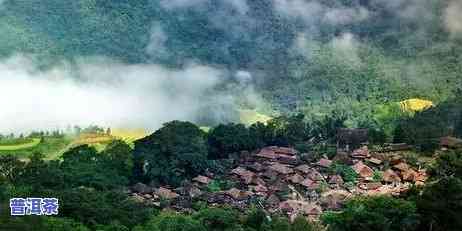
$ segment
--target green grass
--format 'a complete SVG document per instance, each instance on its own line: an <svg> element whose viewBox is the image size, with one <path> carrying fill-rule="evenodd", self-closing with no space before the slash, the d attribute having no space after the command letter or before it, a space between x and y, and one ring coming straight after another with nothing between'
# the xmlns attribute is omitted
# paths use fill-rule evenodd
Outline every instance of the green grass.
<svg viewBox="0 0 462 231"><path fill-rule="evenodd" d="M4 140L0 141L0 151L14 151L32 148L40 144L40 140L39 138L35 138L31 139L25 138L27 139L12 139Z"/></svg>

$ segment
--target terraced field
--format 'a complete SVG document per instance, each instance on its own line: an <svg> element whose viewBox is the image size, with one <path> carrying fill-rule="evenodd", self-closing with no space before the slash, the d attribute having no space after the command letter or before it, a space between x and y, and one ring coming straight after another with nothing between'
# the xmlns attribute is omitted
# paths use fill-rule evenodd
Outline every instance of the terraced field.
<svg viewBox="0 0 462 231"><path fill-rule="evenodd" d="M5 154L9 154L18 156L19 158L26 159L34 153L41 153L45 155L45 159L55 159L59 157L65 150L67 150L72 140L70 137L44 137L42 140L38 139L33 139L33 142L26 143L13 145L0 145L0 155Z"/></svg>
<svg viewBox="0 0 462 231"><path fill-rule="evenodd" d="M435 106L432 101L422 99L414 98L413 99L409 99L399 102L400 106L400 107L403 111L410 112L418 112L423 111Z"/></svg>
<svg viewBox="0 0 462 231"><path fill-rule="evenodd" d="M132 145L134 141L145 137L149 134L148 133L145 129L137 128L139 129L136 129L116 128L111 130L111 135L114 137L118 139L120 139L131 145Z"/></svg>
<svg viewBox="0 0 462 231"><path fill-rule="evenodd" d="M93 145L91 144L109 143L115 139L116 138L112 136L107 134L87 133L83 133L85 134L81 134L77 139L76 138L73 142L74 145L81 145L86 144Z"/></svg>
<svg viewBox="0 0 462 231"><path fill-rule="evenodd" d="M40 144L41 139L37 138L32 138L34 139L24 139L24 142L3 143L0 143L0 151L13 151L25 149L29 149L34 147Z"/></svg>

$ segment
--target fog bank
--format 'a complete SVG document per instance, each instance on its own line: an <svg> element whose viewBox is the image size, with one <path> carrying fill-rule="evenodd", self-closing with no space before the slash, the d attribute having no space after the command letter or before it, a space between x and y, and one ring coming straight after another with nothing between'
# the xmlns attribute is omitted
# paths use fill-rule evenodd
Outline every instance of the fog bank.
<svg viewBox="0 0 462 231"><path fill-rule="evenodd" d="M153 64L129 65L103 59L81 60L76 64L70 65L65 63L44 71L35 68L31 59L23 56L17 56L0 62L0 97L2 101L2 110L0 110L0 133L19 132L41 129L63 128L69 125L77 125L84 126L92 124L109 127L127 127L146 128L152 130L158 128L162 123L173 120L184 120L195 121L198 116L203 113L202 108L210 108L213 104L221 108L231 107L233 103L232 97L224 93L220 94L213 90L223 79L224 71L211 67L191 64L182 69L174 70ZM221 112L211 110L210 114Z"/></svg>

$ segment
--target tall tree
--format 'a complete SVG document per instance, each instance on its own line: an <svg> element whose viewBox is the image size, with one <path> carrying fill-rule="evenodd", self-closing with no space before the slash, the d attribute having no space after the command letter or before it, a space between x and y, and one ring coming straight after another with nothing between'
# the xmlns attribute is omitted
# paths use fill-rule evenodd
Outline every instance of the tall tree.
<svg viewBox="0 0 462 231"><path fill-rule="evenodd" d="M189 122L173 121L166 124L151 135L139 140L135 142L135 148L134 153L138 170L142 169L143 174L150 181L175 185L179 185L182 180L194 177L207 168L207 147L205 137L205 133L199 127Z"/></svg>

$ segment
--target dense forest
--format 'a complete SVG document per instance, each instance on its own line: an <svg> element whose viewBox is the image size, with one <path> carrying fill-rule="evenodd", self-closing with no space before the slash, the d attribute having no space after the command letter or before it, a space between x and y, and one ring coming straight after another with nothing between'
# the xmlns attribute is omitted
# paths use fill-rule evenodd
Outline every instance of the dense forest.
<svg viewBox="0 0 462 231"><path fill-rule="evenodd" d="M0 230L198 231L213 230L280 231L341 230L461 230L462 200L462 18L462 2L458 0L136 0L0 0L0 98L5 99L0 114L0 188ZM275 178L285 183L274 195L281 202L300 201L336 190L348 191L348 198L339 207L326 209L313 220L301 215L292 217L279 210L269 212L269 194L257 194L227 203L215 203L213 197L223 192L253 190L268 182L233 178L235 174L264 174L269 161L255 162L259 154L275 148L289 151L280 174ZM56 197L60 200L58 216L9 216L9 199L14 197ZM403 193L369 196L361 186L394 187L393 178L411 185ZM296 179L304 164L324 178L313 187ZM340 131L363 132L367 137L342 148ZM205 199L181 194L198 176ZM145 128L148 133L125 135L112 128ZM167 194L151 204L138 195L158 196L154 190L164 189ZM341 187L331 185L332 175L342 180ZM242 119L243 112L253 112L247 122ZM414 179L423 171L426 182ZM412 172L412 180L405 180L405 172ZM248 166L249 158L260 168ZM73 126L73 131L64 131L66 126ZM391 150L390 147L405 147L401 150Z"/></svg>

